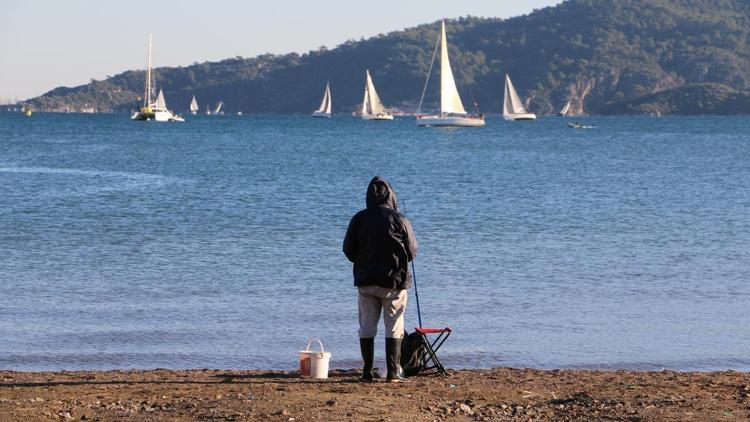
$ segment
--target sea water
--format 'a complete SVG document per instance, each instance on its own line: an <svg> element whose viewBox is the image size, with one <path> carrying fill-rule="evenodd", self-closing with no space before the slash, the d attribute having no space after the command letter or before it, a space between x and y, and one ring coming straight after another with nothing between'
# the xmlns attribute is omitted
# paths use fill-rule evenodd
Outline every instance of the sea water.
<svg viewBox="0 0 750 422"><path fill-rule="evenodd" d="M586 118L592 129L570 129L560 117L509 124L492 115L484 129L417 128L413 118L369 123L347 115L318 120L303 116L190 116L185 123L165 124L130 122L127 115L35 114L31 117L0 113L0 368L22 370L137 368L296 368L298 352L311 337L319 337L333 354L332 367L358 367L356 291L352 285L351 266L340 250L350 216L364 207L366 185L375 174L389 178L414 226L421 248L415 264L423 324L455 329L441 353L447 366L458 367L610 368L699 370L750 369L750 118ZM406 324L417 326L416 297L410 290Z"/></svg>

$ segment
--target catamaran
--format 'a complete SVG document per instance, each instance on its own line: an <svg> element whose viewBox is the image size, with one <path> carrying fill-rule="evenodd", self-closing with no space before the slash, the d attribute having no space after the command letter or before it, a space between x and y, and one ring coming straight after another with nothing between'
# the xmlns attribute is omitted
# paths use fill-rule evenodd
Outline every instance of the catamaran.
<svg viewBox="0 0 750 422"><path fill-rule="evenodd" d="M435 115L425 115L419 114L426 90L430 75L437 51L437 44L434 52L432 62L430 66L417 113L417 126L424 126L467 127L481 127L485 126L485 120L483 114L469 114L465 110L457 89L450 64L448 53L445 25L444 20L441 24L441 34L439 42L441 48L440 91L440 113Z"/></svg>
<svg viewBox="0 0 750 422"><path fill-rule="evenodd" d="M393 120L393 115L388 112L383 105L375 89L374 84L370 75L369 70L366 70L366 83L361 114L362 120Z"/></svg>
<svg viewBox="0 0 750 422"><path fill-rule="evenodd" d="M558 116L564 117L568 115L570 111L572 101L571 103L570 99L561 110L558 114Z"/></svg>
<svg viewBox="0 0 750 422"><path fill-rule="evenodd" d="M320 106L317 110L313 112L312 117L321 118L331 118L331 113L332 103L331 96L330 85L327 81L325 92Z"/></svg>
<svg viewBox="0 0 750 422"><path fill-rule="evenodd" d="M529 113L524 106L514 87L508 74L506 74L505 85L505 92L503 106L503 118L508 121L525 120L535 120L537 116L533 113Z"/></svg>
<svg viewBox="0 0 750 422"><path fill-rule="evenodd" d="M196 115L199 109L199 107L194 94L192 97L192 100L189 107L192 115Z"/></svg>
<svg viewBox="0 0 750 422"><path fill-rule="evenodd" d="M159 122L176 121L181 122L185 120L180 116L172 113L167 107L164 95L162 90L159 91L156 101L152 102L152 92L155 90L153 81L152 60L152 37L149 33L148 56L148 62L145 89L143 106L131 116L131 120L138 121L155 121Z"/></svg>

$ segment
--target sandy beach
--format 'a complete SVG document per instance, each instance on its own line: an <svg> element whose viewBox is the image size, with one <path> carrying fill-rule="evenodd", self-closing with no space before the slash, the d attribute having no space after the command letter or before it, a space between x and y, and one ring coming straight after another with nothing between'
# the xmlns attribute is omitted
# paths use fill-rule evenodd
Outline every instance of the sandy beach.
<svg viewBox="0 0 750 422"><path fill-rule="evenodd" d="M338 420L426 421L445 420L746 420L750 417L750 374L739 372L692 373L665 371L660 372L543 370L499 368L488 370L450 371L450 377L422 376L403 384L359 383L357 371L333 371L329 380L316 382L302 379L294 372L203 370L25 372L0 371L0 421L61 420L273 420L281 421Z"/></svg>

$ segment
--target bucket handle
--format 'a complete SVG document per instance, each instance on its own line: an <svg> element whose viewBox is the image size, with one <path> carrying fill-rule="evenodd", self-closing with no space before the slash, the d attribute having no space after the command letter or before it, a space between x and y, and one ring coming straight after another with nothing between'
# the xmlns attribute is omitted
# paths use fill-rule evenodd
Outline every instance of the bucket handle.
<svg viewBox="0 0 750 422"><path fill-rule="evenodd" d="M313 342L316 341L317 341L320 347L320 353L324 353L325 351L323 345L323 344L319 338L314 338L316 339L310 339L307 344L306 351L310 351L310 347Z"/></svg>

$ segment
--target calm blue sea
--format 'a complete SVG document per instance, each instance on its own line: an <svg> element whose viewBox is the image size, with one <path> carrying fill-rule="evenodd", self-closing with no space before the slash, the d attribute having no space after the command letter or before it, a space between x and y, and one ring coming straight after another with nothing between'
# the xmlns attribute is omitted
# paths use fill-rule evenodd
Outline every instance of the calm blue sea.
<svg viewBox="0 0 750 422"><path fill-rule="evenodd" d="M364 206L366 185L375 174L387 177L404 201L422 248L415 267L424 321L431 326L452 326L455 332L443 349L444 362L451 367L607 368L750 371L750 118L587 118L593 129L569 130L560 117L510 124L493 115L485 129L418 129L411 117L389 122L364 122L348 115L320 121L304 116L189 117L184 124L134 123L124 115L4 114L0 115L0 368L24 370L135 368L238 368L293 369L308 337L320 337L333 355L333 367L359 366L355 288L340 246L350 217ZM414 291L410 291L407 326L417 325Z"/></svg>

